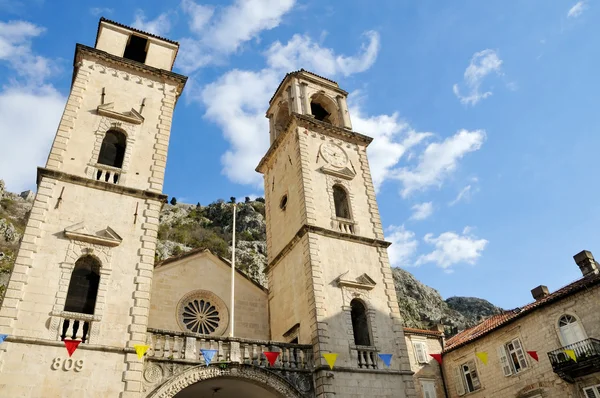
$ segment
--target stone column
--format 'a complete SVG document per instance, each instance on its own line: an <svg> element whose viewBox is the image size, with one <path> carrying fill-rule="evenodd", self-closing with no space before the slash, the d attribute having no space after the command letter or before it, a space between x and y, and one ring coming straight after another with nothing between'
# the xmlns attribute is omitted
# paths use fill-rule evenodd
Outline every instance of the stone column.
<svg viewBox="0 0 600 398"><path fill-rule="evenodd" d="M307 84L303 82L301 83L300 84L301 95L302 101L302 113L306 115L310 115L311 111L309 99L307 93Z"/></svg>
<svg viewBox="0 0 600 398"><path fill-rule="evenodd" d="M342 127L346 128L347 129L352 130L352 126L350 118L346 100L346 96L338 95L337 97L338 107L340 112L341 122Z"/></svg>

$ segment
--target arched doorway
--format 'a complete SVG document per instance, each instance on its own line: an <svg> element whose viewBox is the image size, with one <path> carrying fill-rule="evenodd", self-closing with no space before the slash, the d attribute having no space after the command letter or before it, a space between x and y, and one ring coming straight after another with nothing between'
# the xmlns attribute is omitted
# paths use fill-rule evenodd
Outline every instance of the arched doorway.
<svg viewBox="0 0 600 398"><path fill-rule="evenodd" d="M149 394L147 398L291 398L305 398L312 395L312 379L304 379L294 378L294 385L275 372L252 365L228 364L227 367L206 366L202 365L191 368L169 379Z"/></svg>

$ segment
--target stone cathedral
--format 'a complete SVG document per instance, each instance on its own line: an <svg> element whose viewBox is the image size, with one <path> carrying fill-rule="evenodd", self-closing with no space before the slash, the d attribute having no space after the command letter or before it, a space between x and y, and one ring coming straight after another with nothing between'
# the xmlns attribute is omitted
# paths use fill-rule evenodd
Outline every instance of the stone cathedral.
<svg viewBox="0 0 600 398"><path fill-rule="evenodd" d="M231 300L231 263L203 249L154 264L160 208L167 198L162 192L174 108L186 83L186 77L171 71L179 48L178 43L101 18L94 47L76 44L71 90L46 165L38 168L35 200L0 312L0 333L8 336L0 345L0 397L60 397L185 398L416 397L400 315L366 150L372 139L353 130L346 101L347 93L331 80L302 70L286 74L268 105L270 147L255 170L264 176L268 257L268 290L238 272L235 281L235 301ZM277 352L276 361L272 365L263 352ZM338 354L332 368L323 354ZM389 367L379 354L392 354ZM215 350L209 365L204 350Z"/></svg>

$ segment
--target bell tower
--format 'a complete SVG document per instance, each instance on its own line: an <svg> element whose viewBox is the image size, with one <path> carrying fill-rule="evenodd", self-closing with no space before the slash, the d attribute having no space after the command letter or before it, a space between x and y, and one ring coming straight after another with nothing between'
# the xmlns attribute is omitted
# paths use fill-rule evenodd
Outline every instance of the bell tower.
<svg viewBox="0 0 600 398"><path fill-rule="evenodd" d="M76 44L71 90L45 167L38 169L38 190L0 312L0 333L9 335L0 346L0 395L15 397L79 397L84 396L139 397L141 393L142 362L137 358L133 345L145 344L159 212L166 197L162 192L173 110L187 78L172 72L179 45L175 42L101 18L99 24L95 47ZM69 358L64 341L79 342L76 352Z"/></svg>
<svg viewBox="0 0 600 398"><path fill-rule="evenodd" d="M271 100L267 113L270 123L270 148L256 169L264 175L266 205L269 297L272 339L313 345L316 366L315 375L317 397L352 396L415 397L415 393L391 269L376 200L366 150L372 138L353 131L346 101L347 95L335 82L306 71L300 70L286 75ZM334 369L330 370L321 356L325 353L338 353ZM392 354L391 366L387 368L377 354Z"/></svg>

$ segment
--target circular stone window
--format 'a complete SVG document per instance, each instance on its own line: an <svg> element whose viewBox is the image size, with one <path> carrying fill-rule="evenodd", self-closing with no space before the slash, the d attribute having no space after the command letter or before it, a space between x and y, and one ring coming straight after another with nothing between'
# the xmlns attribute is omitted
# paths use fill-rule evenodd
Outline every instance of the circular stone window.
<svg viewBox="0 0 600 398"><path fill-rule="evenodd" d="M283 196L280 201L280 208L281 210L285 210L287 205L288 198L287 194Z"/></svg>
<svg viewBox="0 0 600 398"><path fill-rule="evenodd" d="M226 305L218 296L211 292L203 290L196 290L185 295L179 302L177 308L178 321L179 325L182 330L200 334L221 336L226 330L229 320L229 313Z"/></svg>

